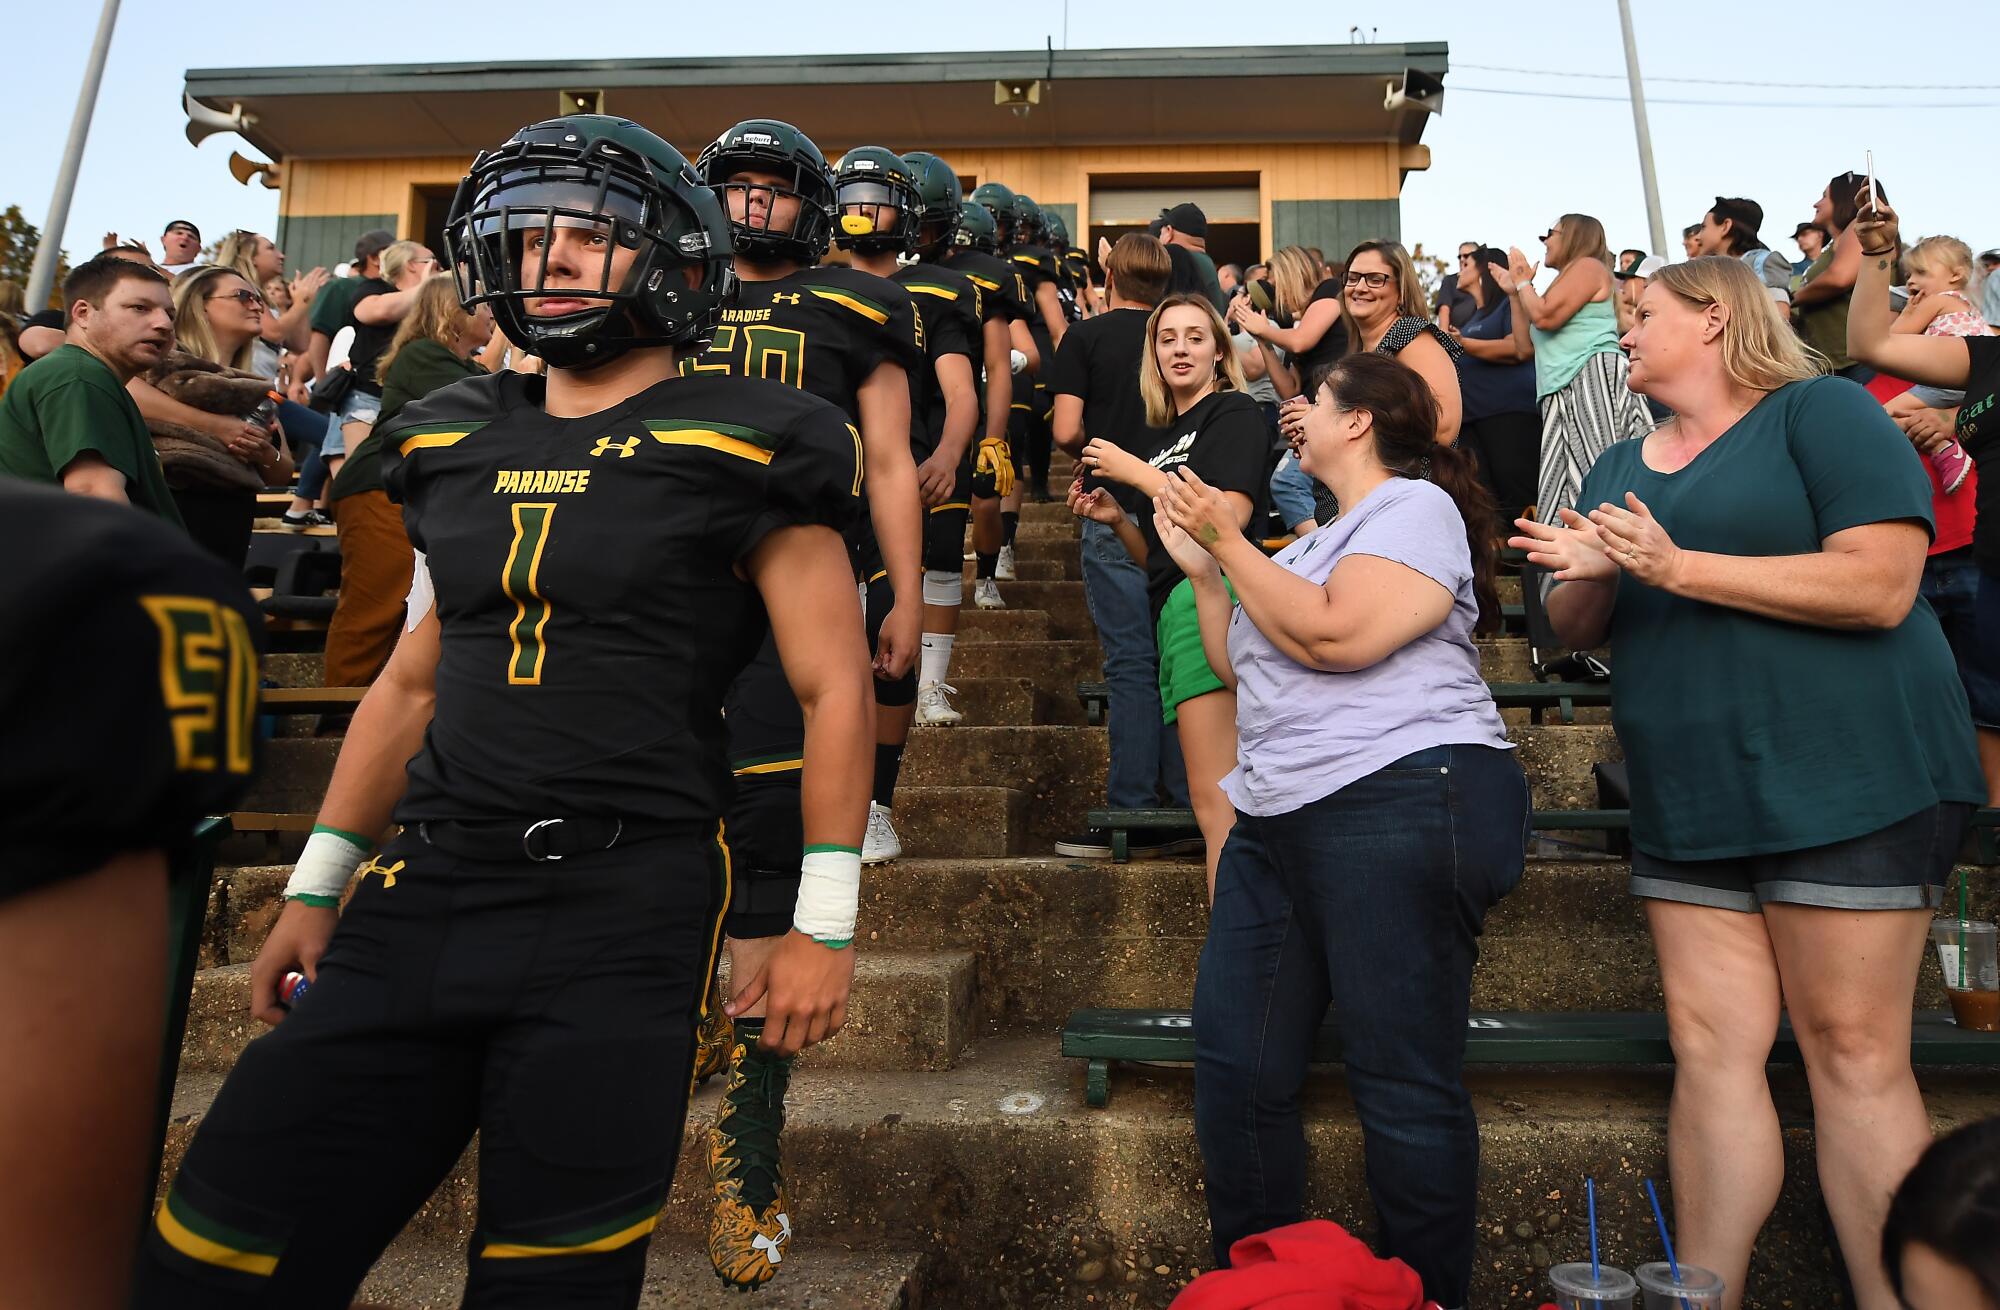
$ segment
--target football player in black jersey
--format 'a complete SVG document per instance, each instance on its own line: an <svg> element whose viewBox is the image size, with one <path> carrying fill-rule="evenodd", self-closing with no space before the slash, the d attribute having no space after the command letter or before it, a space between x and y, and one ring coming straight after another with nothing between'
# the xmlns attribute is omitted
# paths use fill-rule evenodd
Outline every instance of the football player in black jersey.
<svg viewBox="0 0 2000 1310"><path fill-rule="evenodd" d="M1002 552L1007 554L1007 577L1015 576L1003 508L1010 503L1018 510L1011 442L1016 424L1015 391L1041 369L1043 362L1028 322L1033 310L1025 294L1026 282L1001 253L1000 230L993 208L971 199L962 204L960 226L944 262L973 279L987 296L989 308L1004 310L1008 319L1010 369L999 373L989 366L986 381L988 440L982 443L976 464L973 489L976 563L974 603L983 609L1005 608L996 583ZM994 531L981 533L982 500L993 499ZM1006 190L990 183L981 190ZM991 439L998 428L1002 441ZM1011 223L1011 201L1006 204Z"/></svg>
<svg viewBox="0 0 2000 1310"><path fill-rule="evenodd" d="M715 200L671 146L628 120L581 114L530 126L477 159L454 200L446 234L467 305L488 304L509 341L546 361L546 377L506 373L464 380L409 405L384 435L383 477L419 553L405 634L354 716L315 830L252 973L253 1007L277 1029L249 1046L204 1118L148 1240L137 1305L345 1307L370 1266L479 1132L479 1207L464 1306L633 1307L644 1283L645 1251L678 1157L698 1021L707 1005L731 874L722 815L731 783L721 711L725 690L770 628L807 718L802 819L810 846L792 931L759 968L736 974L731 1010L765 1002L764 1041L781 1057L835 1033L844 1021L866 796L868 662L841 532L860 503L860 441L835 407L777 382L678 373L677 356L708 336L730 284L728 231ZM278 978L299 967L313 983L286 1018L275 1002ZM360 884L338 916L335 901L358 868ZM402 833L367 858L393 818ZM774 1210L758 1217L771 1233L789 1222Z"/></svg>
<svg viewBox="0 0 2000 1310"><path fill-rule="evenodd" d="M255 641L263 623L239 575L160 518L105 500L0 477L0 548L9 560L34 562L0 575L0 711L8 742L0 760L0 1177L0 1303L71 1310L124 1310L143 1198L152 1192L146 1162L159 1132L155 1079L167 1006L170 855L190 841L200 816L227 812L252 780L258 674Z"/></svg>
<svg viewBox="0 0 2000 1310"><path fill-rule="evenodd" d="M970 506L971 440L979 419L973 360L984 353L980 289L957 272L921 262L900 263L916 246L923 209L915 172L901 156L882 147L864 146L847 151L835 168L836 244L849 253L855 269L890 278L911 294L921 323L930 367L910 372L912 418L911 439L925 511L922 665L915 706L879 694L877 760L869 839L864 845L863 864L880 862L901 853L892 818L894 790L912 721L944 726L961 720L944 683L963 594L962 559ZM869 558L862 569L871 613L886 601L886 584Z"/></svg>
<svg viewBox="0 0 2000 1310"><path fill-rule="evenodd" d="M1045 218L1039 205L1025 194L1013 195L1013 242L1008 249L1008 257L1024 280L1035 311L1029 320L1043 358L1052 360L1069 322L1062 300L1060 263L1046 244ZM1052 448L1052 399L1043 381L1033 383L1020 441L1013 446L1018 470L1022 475L1027 496L1039 502L1049 501L1048 466ZM1013 545L1013 524L1009 525L1008 546ZM1003 570L1000 576L1006 578L1011 570Z"/></svg>
<svg viewBox="0 0 2000 1310"><path fill-rule="evenodd" d="M889 612L874 611L876 697L908 705L915 697L914 664L920 642L922 513L911 446L910 375L930 369L912 296L893 281L849 268L812 266L827 250L835 215L830 171L818 147L794 126L772 120L749 120L730 127L701 153L696 171L719 197L731 229L739 286L706 351L683 366L690 375L762 377L789 384L837 405L858 430L866 455L865 506L894 600ZM731 688L726 711L737 790L729 811L738 878L725 929L732 977L753 975L788 930L805 838L799 827L800 718L774 651L766 647ZM778 1143L791 1062L758 1045L759 1011L737 1017L733 1035L714 1022L705 1031L698 1075L728 1070L728 1086L711 1139L710 1255L725 1282L755 1286L774 1275L790 1233L751 1219L786 1212ZM872 712L862 747L872 752L877 736Z"/></svg>

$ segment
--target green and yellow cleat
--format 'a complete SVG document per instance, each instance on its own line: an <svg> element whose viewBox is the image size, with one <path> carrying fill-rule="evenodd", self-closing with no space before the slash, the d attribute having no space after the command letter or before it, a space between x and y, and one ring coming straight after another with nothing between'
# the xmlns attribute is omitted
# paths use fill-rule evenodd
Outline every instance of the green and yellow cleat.
<svg viewBox="0 0 2000 1310"><path fill-rule="evenodd" d="M756 1290L776 1275L792 1235L781 1171L780 1138L784 1123L784 1100L793 1061L774 1058L755 1049L763 1025L747 1022L736 1025L737 1040L730 1052L728 1082L715 1125L710 1130L709 1162L712 1192L708 1244L713 1269L728 1288L745 1291Z"/></svg>
<svg viewBox="0 0 2000 1310"><path fill-rule="evenodd" d="M728 1070L735 1041L733 1026L727 1015L717 1006L703 1019L697 1028L697 1044L693 1068L693 1082L696 1087L702 1086L712 1077Z"/></svg>

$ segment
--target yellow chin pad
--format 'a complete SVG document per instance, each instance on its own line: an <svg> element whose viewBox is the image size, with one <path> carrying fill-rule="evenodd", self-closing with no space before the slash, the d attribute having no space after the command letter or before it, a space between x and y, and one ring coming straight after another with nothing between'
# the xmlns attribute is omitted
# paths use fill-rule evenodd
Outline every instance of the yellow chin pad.
<svg viewBox="0 0 2000 1310"><path fill-rule="evenodd" d="M866 235L875 231L875 226L871 219L863 215L847 214L841 217L840 222L843 233L850 236Z"/></svg>

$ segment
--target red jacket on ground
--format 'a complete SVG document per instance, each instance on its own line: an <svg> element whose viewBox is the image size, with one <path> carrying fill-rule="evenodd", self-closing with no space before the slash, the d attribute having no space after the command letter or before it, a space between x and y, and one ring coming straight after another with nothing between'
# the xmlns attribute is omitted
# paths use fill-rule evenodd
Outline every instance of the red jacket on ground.
<svg viewBox="0 0 2000 1310"><path fill-rule="evenodd" d="M1241 1239L1231 1249L1231 1269L1213 1271L1194 1280L1173 1302L1170 1310L1437 1310L1434 1304L1424 1300L1419 1276L1402 1261L1377 1259L1366 1245L1330 1221L1312 1220Z"/></svg>

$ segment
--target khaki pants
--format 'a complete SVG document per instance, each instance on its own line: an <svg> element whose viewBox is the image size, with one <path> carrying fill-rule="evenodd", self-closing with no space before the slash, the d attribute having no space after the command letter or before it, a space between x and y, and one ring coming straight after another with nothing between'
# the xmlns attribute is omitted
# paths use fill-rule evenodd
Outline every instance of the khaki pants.
<svg viewBox="0 0 2000 1310"><path fill-rule="evenodd" d="M336 608L328 630L324 665L326 686L363 686L371 684L387 662L398 636L413 575L414 555L398 508L380 491L366 491L331 501L342 554L341 583Z"/></svg>

